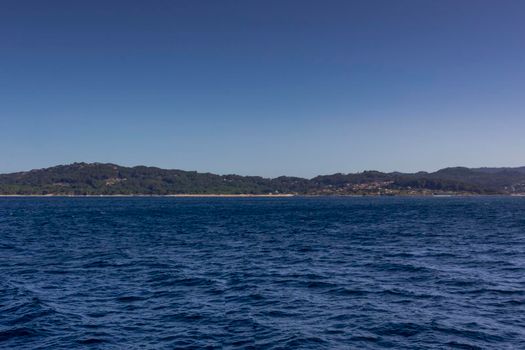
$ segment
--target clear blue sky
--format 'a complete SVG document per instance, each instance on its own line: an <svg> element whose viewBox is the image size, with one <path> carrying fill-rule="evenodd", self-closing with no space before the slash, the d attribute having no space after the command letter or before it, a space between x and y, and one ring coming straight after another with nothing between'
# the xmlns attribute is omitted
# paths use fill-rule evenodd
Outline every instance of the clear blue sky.
<svg viewBox="0 0 525 350"><path fill-rule="evenodd" d="M305 176L372 169L387 171L435 170L447 166L525 166L525 1L485 0L307 1L266 0L256 1L130 1L45 1L3 0L0 9L0 173L81 161L113 162L124 165L149 165L190 170L270 176L287 175Z"/></svg>

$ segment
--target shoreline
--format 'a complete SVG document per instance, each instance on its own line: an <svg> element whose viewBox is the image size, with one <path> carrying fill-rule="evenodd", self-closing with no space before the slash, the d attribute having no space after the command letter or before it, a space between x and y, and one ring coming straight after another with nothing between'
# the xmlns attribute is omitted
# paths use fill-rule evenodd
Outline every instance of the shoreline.
<svg viewBox="0 0 525 350"><path fill-rule="evenodd" d="M432 197L439 198L462 197L525 197L525 194L445 194L411 194L381 195L371 194L363 195L349 194L345 195L339 194L335 195L319 194L177 194L163 195L137 194L127 195L123 194L107 195L80 195L52 194L40 195L36 194L32 195L12 194L0 194L0 198L49 198L56 197L79 198L119 198L117 197L128 198L137 197L141 198L156 197L179 198L279 198L302 197L331 197L335 198L342 197Z"/></svg>
<svg viewBox="0 0 525 350"><path fill-rule="evenodd" d="M61 194L31 195L5 194L0 194L0 198L5 197L82 197L126 197L177 197L182 198L187 197L194 198L204 198L227 197L247 197L245 198L255 197L274 198L291 197L298 196L293 194L226 194L173 194L169 195L141 194L126 195L122 194L108 195L73 195Z"/></svg>

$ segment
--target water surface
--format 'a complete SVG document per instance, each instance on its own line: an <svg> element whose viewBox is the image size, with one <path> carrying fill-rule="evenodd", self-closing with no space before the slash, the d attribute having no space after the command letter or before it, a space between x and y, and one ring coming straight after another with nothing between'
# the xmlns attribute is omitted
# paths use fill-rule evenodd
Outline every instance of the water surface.
<svg viewBox="0 0 525 350"><path fill-rule="evenodd" d="M215 349L445 349L524 349L525 341L525 198L480 197L472 198L19 198L0 198L0 348L13 349Z"/></svg>

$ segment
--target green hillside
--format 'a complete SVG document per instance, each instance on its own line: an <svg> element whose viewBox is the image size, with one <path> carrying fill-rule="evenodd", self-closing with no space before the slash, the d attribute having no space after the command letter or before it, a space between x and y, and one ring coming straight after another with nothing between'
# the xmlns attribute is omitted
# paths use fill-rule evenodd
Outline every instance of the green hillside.
<svg viewBox="0 0 525 350"><path fill-rule="evenodd" d="M193 194L288 194L311 195L372 195L463 194L516 194L525 192L525 168L481 168L473 169L461 167L447 168L431 173L424 172L412 173L384 173L376 171L368 171L350 174L338 174L319 176L309 179L290 177L266 178L255 176L223 175L179 170L169 170L146 166L126 167L113 164L91 163L76 163L69 165L63 165L42 169L0 175L0 194L9 195L158 195Z"/></svg>

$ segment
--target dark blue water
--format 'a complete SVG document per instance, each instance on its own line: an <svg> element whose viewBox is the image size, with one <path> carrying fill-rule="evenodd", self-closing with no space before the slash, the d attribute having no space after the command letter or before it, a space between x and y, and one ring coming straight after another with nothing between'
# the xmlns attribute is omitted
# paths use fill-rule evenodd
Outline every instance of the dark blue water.
<svg viewBox="0 0 525 350"><path fill-rule="evenodd" d="M482 197L476 198L281 198L277 199L111 198L0 198L0 349L192 349L196 348L253 349L525 349L525 198Z"/></svg>

